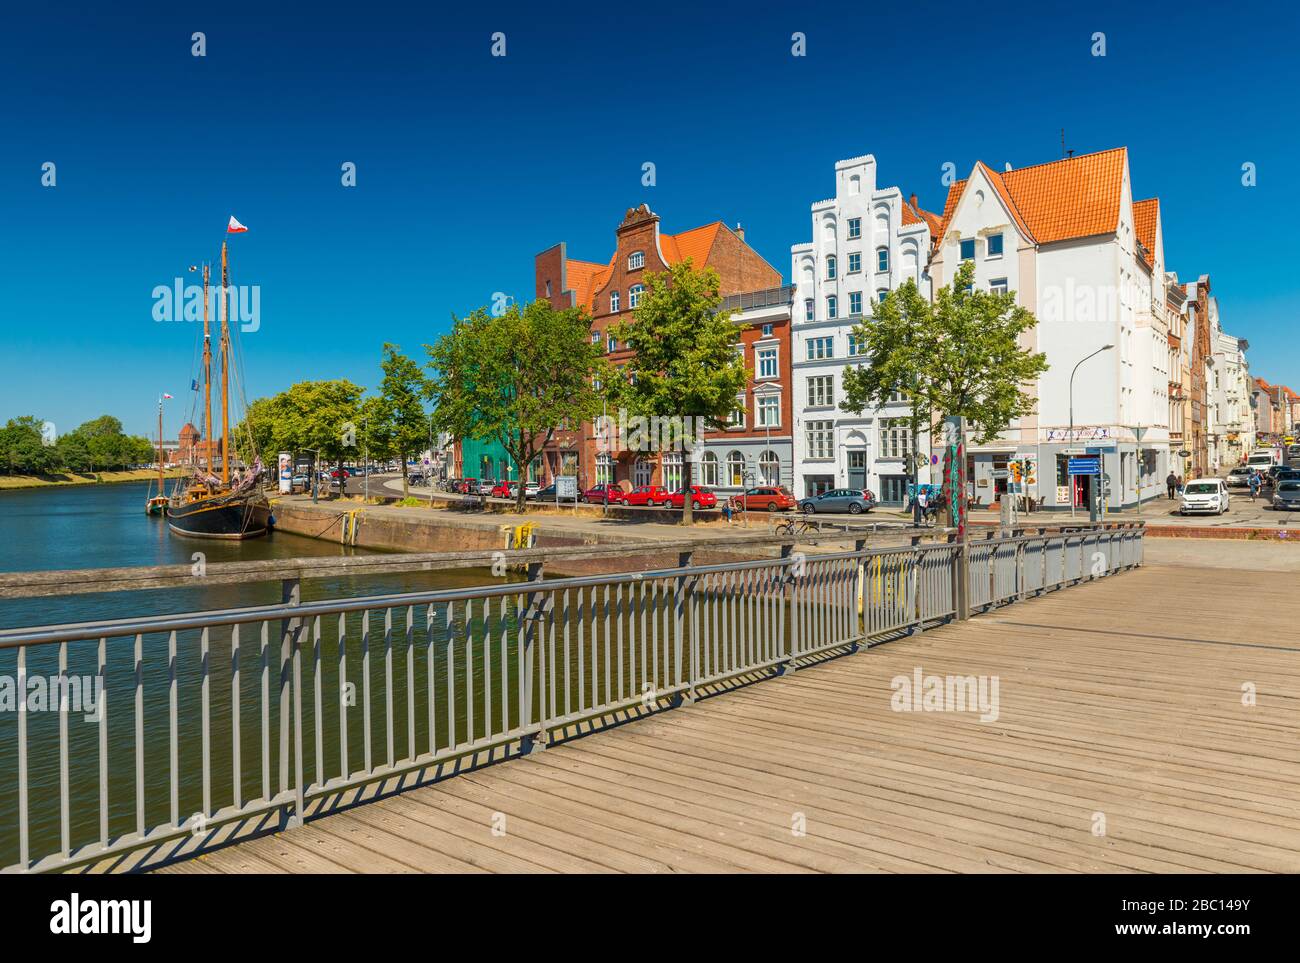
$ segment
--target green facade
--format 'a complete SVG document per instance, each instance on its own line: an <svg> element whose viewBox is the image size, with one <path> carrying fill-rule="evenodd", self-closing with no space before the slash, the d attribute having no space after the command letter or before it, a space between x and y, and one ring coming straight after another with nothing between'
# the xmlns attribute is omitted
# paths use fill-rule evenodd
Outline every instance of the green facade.
<svg viewBox="0 0 1300 963"><path fill-rule="evenodd" d="M477 440L465 438L460 440L461 458L461 477L474 478L481 480L518 480L513 462L501 444L494 440ZM535 480L535 471L529 480Z"/></svg>

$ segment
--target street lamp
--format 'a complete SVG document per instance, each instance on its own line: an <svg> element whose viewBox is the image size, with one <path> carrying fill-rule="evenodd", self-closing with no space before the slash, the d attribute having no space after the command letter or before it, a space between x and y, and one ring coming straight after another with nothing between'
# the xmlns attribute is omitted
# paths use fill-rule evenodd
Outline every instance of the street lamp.
<svg viewBox="0 0 1300 963"><path fill-rule="evenodd" d="M1068 442L1073 445L1074 439L1073 394L1073 386L1075 374L1080 366L1088 360L1097 355L1114 348L1114 344L1107 344L1078 361L1072 370L1069 382L1069 427ZM1071 480L1071 516L1075 517L1076 511L1073 484Z"/></svg>

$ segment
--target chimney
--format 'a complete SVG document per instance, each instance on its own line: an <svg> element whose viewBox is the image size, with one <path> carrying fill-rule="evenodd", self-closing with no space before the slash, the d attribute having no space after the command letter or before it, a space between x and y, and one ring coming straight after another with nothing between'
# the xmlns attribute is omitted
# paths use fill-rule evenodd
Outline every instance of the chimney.
<svg viewBox="0 0 1300 963"><path fill-rule="evenodd" d="M912 193L910 196L910 204L913 209L919 209L918 199L916 194Z"/></svg>
<svg viewBox="0 0 1300 963"><path fill-rule="evenodd" d="M1011 172L1013 169L1011 162L1004 162L1004 172Z"/></svg>
<svg viewBox="0 0 1300 963"><path fill-rule="evenodd" d="M736 223L735 233L743 243L745 239L745 232L739 221Z"/></svg>

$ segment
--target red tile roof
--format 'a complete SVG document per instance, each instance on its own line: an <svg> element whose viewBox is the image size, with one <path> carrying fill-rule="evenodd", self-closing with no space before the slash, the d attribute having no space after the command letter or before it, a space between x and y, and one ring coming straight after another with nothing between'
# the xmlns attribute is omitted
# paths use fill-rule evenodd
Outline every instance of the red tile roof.
<svg viewBox="0 0 1300 963"><path fill-rule="evenodd" d="M1092 154L1081 155L1017 170L996 172L980 161L977 166L998 193L1016 223L1029 239L1041 244L1114 232L1118 227L1123 178L1127 154L1127 148L1116 148ZM950 186L938 239L945 234L967 183L965 179Z"/></svg>

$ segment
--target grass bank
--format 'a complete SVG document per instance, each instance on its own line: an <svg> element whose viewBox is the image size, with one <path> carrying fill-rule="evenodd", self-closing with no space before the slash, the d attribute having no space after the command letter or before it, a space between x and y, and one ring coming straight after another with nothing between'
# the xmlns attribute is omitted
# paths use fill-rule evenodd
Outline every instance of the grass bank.
<svg viewBox="0 0 1300 963"><path fill-rule="evenodd" d="M63 473L47 475L0 475L0 490L21 489L76 485L107 484L151 480L157 477L156 470L143 469L127 471L112 471L89 473ZM166 474L167 479L182 477L183 472L173 471Z"/></svg>

